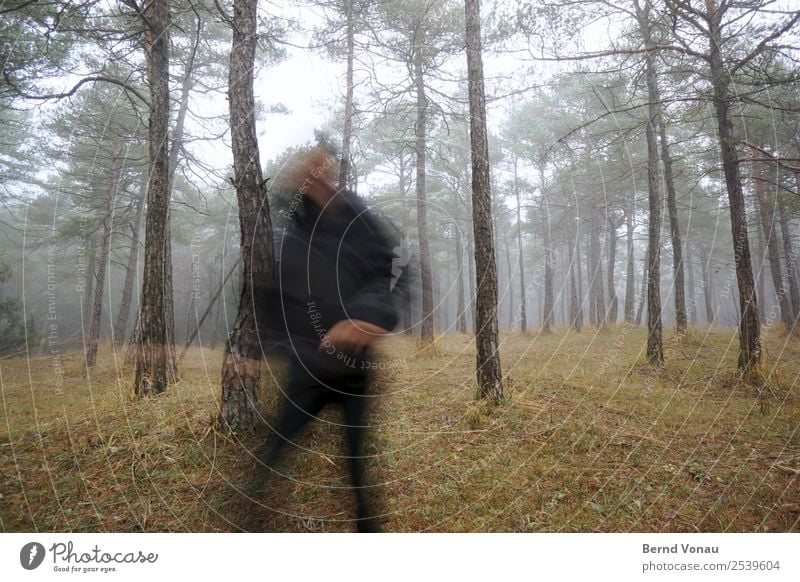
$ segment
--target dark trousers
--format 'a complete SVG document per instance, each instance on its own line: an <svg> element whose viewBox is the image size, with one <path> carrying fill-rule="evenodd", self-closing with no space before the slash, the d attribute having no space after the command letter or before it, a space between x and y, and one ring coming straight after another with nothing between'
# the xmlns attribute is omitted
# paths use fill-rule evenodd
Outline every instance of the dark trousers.
<svg viewBox="0 0 800 582"><path fill-rule="evenodd" d="M375 531L378 525L370 511L370 505L364 478L363 440L366 432L365 419L367 408L369 379L363 375L346 376L327 382L323 385L312 380L305 374L296 369L291 372L285 401L275 426L271 444L268 444L263 460L268 468L275 467L286 444L291 444L307 423L315 418L327 404L341 404L343 408L347 445L347 456L351 483L356 497L357 523L358 531Z"/></svg>

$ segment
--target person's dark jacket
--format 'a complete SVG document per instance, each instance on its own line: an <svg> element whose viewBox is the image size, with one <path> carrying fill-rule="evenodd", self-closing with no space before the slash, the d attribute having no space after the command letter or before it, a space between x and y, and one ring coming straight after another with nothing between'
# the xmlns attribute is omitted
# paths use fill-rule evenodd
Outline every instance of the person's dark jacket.
<svg viewBox="0 0 800 582"><path fill-rule="evenodd" d="M276 256L275 275L272 292L258 306L261 337L269 337L271 345L279 345L295 366L299 366L316 379L321 379L362 373L374 365L371 353L353 354L345 353L331 344L321 344L322 338L335 323L347 319L365 321L391 331L397 325L397 308L391 292L396 243L391 231L382 219L369 210L360 198L347 190L337 195L341 202L336 210L322 213L317 205L305 198L293 209L291 224L279 237Z"/></svg>

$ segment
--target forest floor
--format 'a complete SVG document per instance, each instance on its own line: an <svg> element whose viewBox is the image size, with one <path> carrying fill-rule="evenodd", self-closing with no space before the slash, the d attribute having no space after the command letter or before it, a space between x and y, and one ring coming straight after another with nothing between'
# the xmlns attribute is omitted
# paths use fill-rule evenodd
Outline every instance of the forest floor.
<svg viewBox="0 0 800 582"><path fill-rule="evenodd" d="M665 337L666 366L660 369L643 363L644 329L619 326L600 331L504 334L501 346L507 402L496 407L475 403L474 340L458 333L440 338L433 348L422 349L413 338L394 338L384 343L384 365L378 380L368 449L386 531L576 532L681 531L800 531L800 342L771 329L763 334L770 382L762 391L738 382L734 373L739 340L733 330L693 328L685 338ZM353 502L348 483L338 409L326 410L289 452L281 471L253 507L244 495L257 467L253 453L271 431L242 438L215 429L222 351L193 348L181 364L181 381L161 396L142 400L131 397L132 370L105 344L95 369L87 375L78 350L61 356L64 385L59 391L51 356L0 359L0 531L352 531ZM265 419L270 419L278 402L276 388L266 381L262 398Z"/></svg>

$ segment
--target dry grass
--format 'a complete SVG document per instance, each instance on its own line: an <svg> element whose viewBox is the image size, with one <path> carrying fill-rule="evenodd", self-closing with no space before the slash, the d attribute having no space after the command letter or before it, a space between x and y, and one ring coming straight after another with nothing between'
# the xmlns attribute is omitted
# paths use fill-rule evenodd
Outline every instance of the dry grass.
<svg viewBox="0 0 800 582"><path fill-rule="evenodd" d="M658 369L642 363L643 330L616 326L599 332L505 335L502 350L508 402L495 408L475 402L473 341L462 334L441 338L434 349L422 350L412 339L394 338L384 349L393 356L376 382L379 392L369 447L374 480L379 483L387 531L800 531L800 343L776 332L765 334L771 378L764 390L739 384L734 374L737 340L731 331L695 329L685 339L666 338L667 365ZM221 352L193 350L184 359L181 382L157 399L135 400L130 396L131 372L104 346L95 369L87 377L78 351L64 356L64 393L57 391L50 357L0 359L2 402L0 424L0 530L11 531L234 531L244 528L271 531L349 531L353 513L336 410L325 411L281 467L286 476L274 478L254 508L241 491L251 483L255 464L252 454L267 433L242 439L215 430ZM274 387L264 386L265 420L278 403Z"/></svg>

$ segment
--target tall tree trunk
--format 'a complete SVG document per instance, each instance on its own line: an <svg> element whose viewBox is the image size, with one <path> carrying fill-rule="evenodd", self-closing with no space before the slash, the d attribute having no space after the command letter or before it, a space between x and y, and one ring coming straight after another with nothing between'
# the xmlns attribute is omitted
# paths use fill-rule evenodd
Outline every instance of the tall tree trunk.
<svg viewBox="0 0 800 582"><path fill-rule="evenodd" d="M586 259L587 295L586 299L589 307L589 319L592 325L597 325L597 303L595 297L596 291L595 286L596 282L595 261L594 257L597 252L597 245L594 240L594 222L590 220L589 229L585 234L587 250L586 253Z"/></svg>
<svg viewBox="0 0 800 582"><path fill-rule="evenodd" d="M258 390L261 374L261 352L256 315L256 302L260 305L259 314L265 313L263 302L267 297L273 274L273 236L265 185L262 175L256 133L254 92L253 88L255 57L257 41L257 0L234 0L233 33L230 57L229 84L229 104L234 170L234 183L236 188L240 222L242 262L241 292L236 321L226 344L221 377L222 400L219 424L233 431L248 432L256 430L259 415L257 405Z"/></svg>
<svg viewBox="0 0 800 582"><path fill-rule="evenodd" d="M125 341L132 300L134 284L138 270L141 222L144 212L146 189L146 183L142 190L141 196L136 199L136 214L131 227L131 246L126 267L126 272L122 297L116 321L113 340L116 348L121 348Z"/></svg>
<svg viewBox="0 0 800 582"><path fill-rule="evenodd" d="M616 324L618 313L618 300L616 292L615 279L616 252L617 242L616 223L612 214L608 211L608 243L609 247L608 256L607 279L607 285L609 297L609 305L607 321L612 325Z"/></svg>
<svg viewBox="0 0 800 582"><path fill-rule="evenodd" d="M543 320L542 329L543 333L550 333L553 323L554 299L553 279L554 265L554 255L552 247L549 211L549 204L546 189L546 184L544 170L544 165L540 161L539 166L539 173L541 192L541 204L545 267Z"/></svg>
<svg viewBox="0 0 800 582"><path fill-rule="evenodd" d="M599 328L605 327L606 323L606 306L604 288L604 282L602 257L601 233L602 214L600 209L596 209L592 224L593 270L592 283L595 321L594 322L595 326Z"/></svg>
<svg viewBox="0 0 800 582"><path fill-rule="evenodd" d="M640 298L635 319L635 324L637 327L641 325L644 307L647 298L648 280L648 273L649 261L648 252L646 252L643 260L642 277L640 287Z"/></svg>
<svg viewBox="0 0 800 582"><path fill-rule="evenodd" d="M634 244L634 229L635 199L636 195L635 190L632 190L631 199L631 203L626 212L627 257L626 258L626 288L624 312L625 322L629 324L634 323L635 317L635 267Z"/></svg>
<svg viewBox="0 0 800 582"><path fill-rule="evenodd" d="M570 307L569 312L570 324L575 331L581 332L582 328L582 308L579 299L580 294L576 280L576 264L579 268L580 263L577 251L578 232L576 219L575 224L574 236L568 236L569 254L570 299ZM580 277L580 273L578 273L578 278Z"/></svg>
<svg viewBox="0 0 800 582"><path fill-rule="evenodd" d="M783 284L783 276L779 253L778 236L775 220L776 210L774 201L766 191L763 179L763 166L761 162L755 161L752 165L752 177L755 187L762 231L765 238L773 285L782 320L788 332L792 330L794 318L791 307L791 300L787 290Z"/></svg>
<svg viewBox="0 0 800 582"><path fill-rule="evenodd" d="M467 228L467 249L468 281L467 289L468 289L469 310L471 317L471 324L474 333L477 329L476 324L476 304L477 282L475 271L475 263L474 258L475 252L475 248L473 236L473 228ZM469 216L470 224L474 224L474 219L471 206L469 208Z"/></svg>
<svg viewBox="0 0 800 582"><path fill-rule="evenodd" d="M497 275L493 245L494 238L493 233L488 142L486 122L479 7L479 0L465 0L467 58L469 85L471 152L472 166L472 199L476 273L478 278L476 304L476 337L478 394L479 398L497 402L504 400L499 350L497 311Z"/></svg>
<svg viewBox="0 0 800 582"><path fill-rule="evenodd" d="M711 261L711 252L709 251L703 260L703 270L702 268L704 282L703 284L704 298L706 313L706 320L709 325L714 324L715 317L712 294L712 277L710 261Z"/></svg>
<svg viewBox="0 0 800 582"><path fill-rule="evenodd" d="M97 249L94 237L90 235L87 239L86 244L89 256L87 268L87 281L85 287L85 294L83 300L83 325L87 332L90 326L93 307L94 291L96 280L96 263Z"/></svg>
<svg viewBox="0 0 800 582"><path fill-rule="evenodd" d="M649 218L647 295L648 299L648 334L646 356L649 362L659 364L664 362L662 328L660 286L660 244L661 222L661 198L659 187L658 165L659 161L658 146L656 140L659 113L657 80L653 53L646 53L645 60L649 103L648 108L648 119L646 127L646 136L648 156L648 186ZM639 6L638 0L634 0L637 10L637 15L647 47L651 47L649 14L650 8L649 1L643 11Z"/></svg>
<svg viewBox="0 0 800 582"><path fill-rule="evenodd" d="M685 263L688 283L688 287L690 294L689 304L687 310L690 323L693 325L697 325L697 298L694 274L694 263L692 253L692 248L688 240L686 242L686 252Z"/></svg>
<svg viewBox="0 0 800 582"><path fill-rule="evenodd" d="M120 148L118 138L112 139L110 166L105 198L105 205L103 215L103 230L98 268L97 281L94 292L94 299L92 308L86 352L86 366L90 368L95 366L100 334L104 288L106 273L106 268L109 262L110 248L112 233L114 204L119 181L120 170L119 166Z"/></svg>
<svg viewBox="0 0 800 582"><path fill-rule="evenodd" d="M710 69L714 104L718 128L718 138L729 201L737 279L740 301L739 346L738 369L742 375L760 379L763 372L760 328L748 237L745 202L739 172L739 163L730 110L732 98L729 87L730 76L724 65L722 53L721 12L716 9L715 0L706 0L708 23L710 40L709 45Z"/></svg>
<svg viewBox="0 0 800 582"><path fill-rule="evenodd" d="M346 33L347 53L346 90L345 115L344 119L342 149L338 185L340 190L346 188L350 167L350 145L352 133L353 102L354 84L353 74L354 66L354 25L353 0L347 0L346 4L347 18Z"/></svg>
<svg viewBox="0 0 800 582"><path fill-rule="evenodd" d="M422 293L421 336L422 341L429 343L433 341L434 333L431 260L429 246L427 218L426 185L426 138L427 100L423 75L423 51L426 40L424 36L424 24L420 21L418 24L413 67L416 92L416 123L415 127L416 141L416 190L420 269Z"/></svg>
<svg viewBox="0 0 800 582"><path fill-rule="evenodd" d="M457 271L456 275L457 279L457 330L461 333L466 333L467 329L466 324L466 316L465 295L463 255L464 253L462 238L462 233L459 225L455 222L455 235L456 251Z"/></svg>
<svg viewBox="0 0 800 582"><path fill-rule="evenodd" d="M504 243L506 259L507 279L507 291L509 307L509 329L513 329L515 316L513 286L513 271L511 257L511 246L507 237L504 237Z"/></svg>
<svg viewBox="0 0 800 582"><path fill-rule="evenodd" d="M676 332L680 335L685 335L687 327L687 317L685 293L685 283L683 259L683 245L678 216L671 155L669 149L660 101L660 92L657 87L658 123L660 138L661 154L666 190L667 205L669 218L673 259L674 299L675 304Z"/></svg>
<svg viewBox="0 0 800 582"><path fill-rule="evenodd" d="M516 200L518 251L518 258L520 278L520 329L523 333L527 331L527 321L526 304L527 300L526 293L524 264L521 213L521 200L518 183L518 160L516 154L513 159L514 181L514 192Z"/></svg>
<svg viewBox="0 0 800 582"><path fill-rule="evenodd" d="M756 255L758 259L758 267L755 274L755 283L757 290L757 297L759 297L758 308L758 315L760 323L764 324L766 320L766 315L765 311L766 301L765 271L766 257L766 253L763 230L760 228L756 228L757 246Z"/></svg>
<svg viewBox="0 0 800 582"><path fill-rule="evenodd" d="M800 317L800 290L798 290L795 256L793 251L788 221L787 211L785 202L782 196L778 195L779 220L780 224L783 244L784 258L786 266L787 281L790 293L794 317L792 324L791 331L795 335L800 334L800 325L798 325L798 317Z"/></svg>
<svg viewBox="0 0 800 582"><path fill-rule="evenodd" d="M583 282L581 247L581 233L580 222L578 212L577 193L576 195L575 238L574 237L575 247L575 252L574 263L576 272L577 286L577 298L578 302L577 315L577 330L581 331L584 321L584 303L585 305Z"/></svg>
<svg viewBox="0 0 800 582"><path fill-rule="evenodd" d="M170 192L168 138L169 112L169 38L170 18L168 0L162 0L144 4L143 19L145 23L145 52L150 93L149 122L149 170L143 280L139 318L140 322L136 344L136 366L133 392L141 395L156 394L165 391L168 383L168 371L174 369L171 354L169 323L173 320L171 295L171 268L169 234L169 208Z"/></svg>

